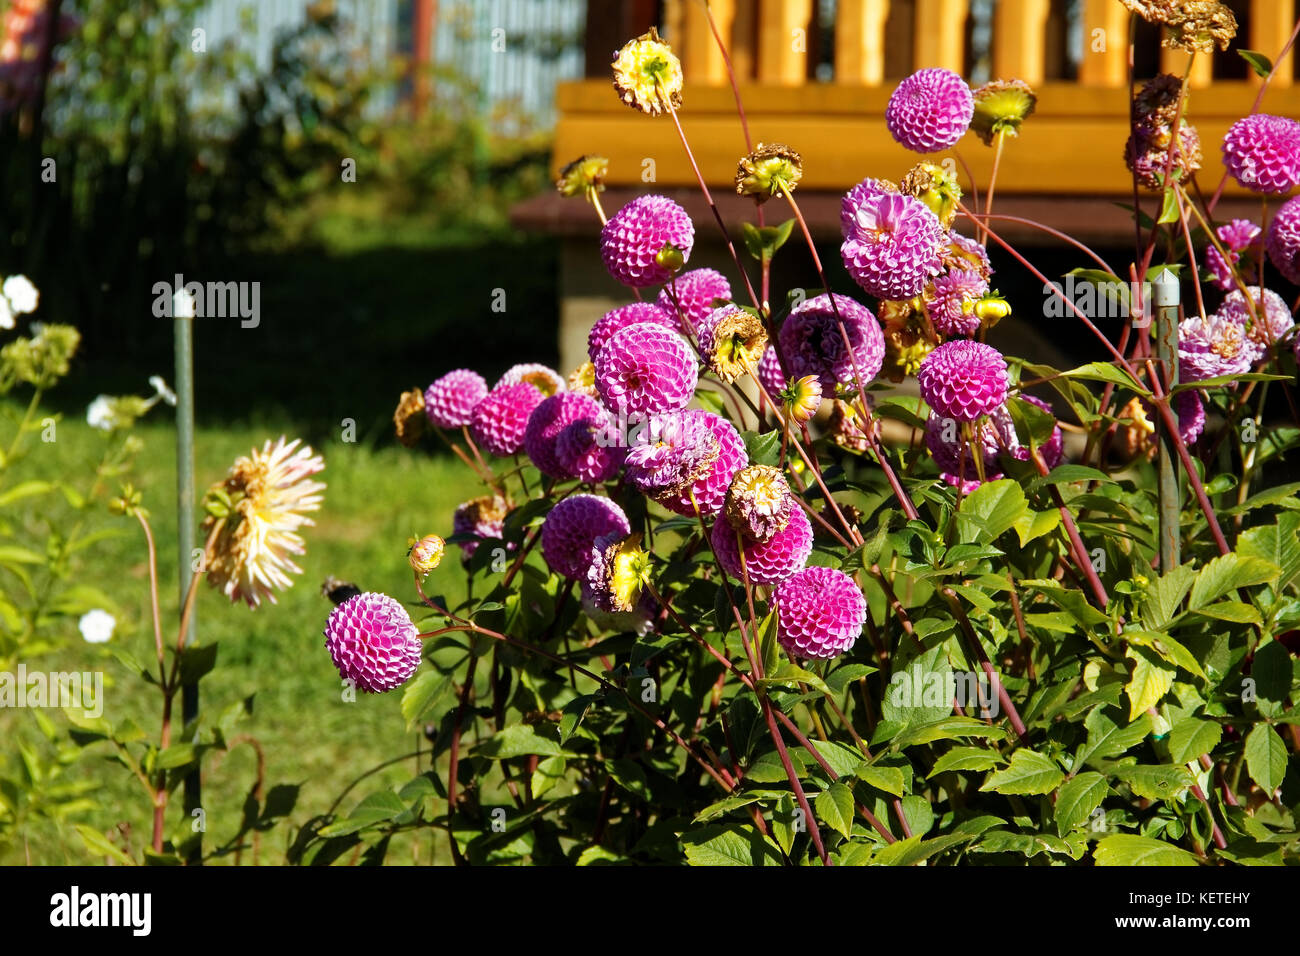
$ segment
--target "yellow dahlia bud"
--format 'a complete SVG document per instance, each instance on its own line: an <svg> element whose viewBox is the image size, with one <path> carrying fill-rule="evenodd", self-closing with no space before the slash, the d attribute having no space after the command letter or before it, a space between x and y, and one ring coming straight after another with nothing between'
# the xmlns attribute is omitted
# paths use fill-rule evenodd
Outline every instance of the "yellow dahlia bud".
<svg viewBox="0 0 1300 956"><path fill-rule="evenodd" d="M414 571L422 577L438 567L445 553L445 541L441 536L431 534L417 540L412 537L409 541L408 560Z"/></svg>
<svg viewBox="0 0 1300 956"><path fill-rule="evenodd" d="M995 290L989 292L974 303L974 313L986 328L991 328L1010 314L1011 308L1008 301Z"/></svg>
<svg viewBox="0 0 1300 956"><path fill-rule="evenodd" d="M1116 445L1122 456L1127 460L1135 459L1140 455L1153 456L1155 452L1153 438L1155 427L1148 417L1141 401L1135 396L1120 410L1118 416L1121 421L1128 418L1129 424L1120 424L1116 434Z"/></svg>
<svg viewBox="0 0 1300 956"><path fill-rule="evenodd" d="M783 475L777 468L761 465L751 465L737 472L729 486L724 501L723 512L727 522L732 528L761 542L765 542L784 529L789 521L794 502L788 485Z"/></svg>
<svg viewBox="0 0 1300 956"><path fill-rule="evenodd" d="M566 165L561 171L555 183L557 189L561 195L569 198L583 196L605 190L604 181L608 171L608 159L601 156L582 156Z"/></svg>
<svg viewBox="0 0 1300 956"><path fill-rule="evenodd" d="M1037 97L1032 88L1025 82L1015 79L1010 81L996 80L985 84L974 91L974 113L970 128L978 135L986 145L992 145L995 136L1002 134L1016 137L1024 120L1035 111Z"/></svg>
<svg viewBox="0 0 1300 956"><path fill-rule="evenodd" d="M625 44L618 52L612 64L614 86L623 102L635 109L652 116L681 107L683 80L681 63L669 46L660 37L653 26L649 32Z"/></svg>
<svg viewBox="0 0 1300 956"><path fill-rule="evenodd" d="M568 389L573 392L577 392L599 398L594 379L595 373L594 366L591 361L586 361L570 373L567 380Z"/></svg>
<svg viewBox="0 0 1300 956"><path fill-rule="evenodd" d="M403 393L393 416L397 438L404 447L410 448L415 446L423 435L427 421L423 392L417 388Z"/></svg>
<svg viewBox="0 0 1300 956"><path fill-rule="evenodd" d="M738 378L757 369L768 344L766 331L760 319L748 311L732 306L725 306L715 310L700 326L700 351L708 367L725 382L732 383Z"/></svg>
<svg viewBox="0 0 1300 956"><path fill-rule="evenodd" d="M735 179L736 190L739 195L753 197L759 205L783 191L793 192L802 176L802 163L800 155L794 149L782 144L764 144L760 142L754 151L740 160Z"/></svg>
<svg viewBox="0 0 1300 956"><path fill-rule="evenodd" d="M940 220L945 229L950 228L955 217L957 204L963 195L958 184L955 169L950 171L931 163L921 163L913 168L900 183L901 191L920 200L930 208Z"/></svg>
<svg viewBox="0 0 1300 956"><path fill-rule="evenodd" d="M819 377L815 375L806 375L790 383L780 396L787 414L797 422L804 423L814 418L820 408L823 396L822 386Z"/></svg>

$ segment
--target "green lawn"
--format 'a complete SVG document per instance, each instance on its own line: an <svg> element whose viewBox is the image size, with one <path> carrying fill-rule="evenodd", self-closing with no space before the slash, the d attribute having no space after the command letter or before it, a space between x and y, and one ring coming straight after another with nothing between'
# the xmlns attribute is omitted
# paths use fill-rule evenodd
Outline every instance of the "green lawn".
<svg viewBox="0 0 1300 956"><path fill-rule="evenodd" d="M400 693L343 702L341 682L323 646L322 627L332 605L319 592L327 574L410 601L415 599L405 555L408 536L434 532L449 534L454 505L479 491L473 475L450 456L435 456L428 445L416 451L331 440L317 447L325 457L326 501L314 528L307 529L303 576L277 603L254 610L232 605L204 585L197 609L199 642L220 644L217 668L202 683L202 712L213 717L232 703L255 693L255 711L240 727L259 741L267 758L267 784L301 784L300 798L291 818L297 825L324 810L353 778L381 762L428 745L416 732L407 732L399 712ZM153 657L145 546L138 525L100 507L91 524L121 532L82 553L76 580L102 589L118 606L118 626L113 641L144 661ZM164 629L175 633L176 598L174 431L160 408L136 431L145 444L133 474L152 516L162 581ZM106 670L105 718L115 724L129 717L156 735L159 719L156 692L128 673L104 648L83 642L72 617L60 621L61 648L26 662L29 670ZM128 822L135 852L149 839L149 812L139 784L98 744L72 768L70 776L104 781L93 796L99 808L74 818L104 831ZM252 749L240 746L214 770L209 763L204 787L208 847L223 841L236 831L255 767ZM21 478L88 475L102 449L103 436L69 414L53 444L31 443L29 457L14 468ZM201 488L218 479L236 456L282 432L282 426L253 424L199 429L196 458ZM0 851L1 864L90 862L72 827L37 820ZM0 709L0 758L13 770L20 741L27 741L48 759L52 749L38 732L30 710ZM48 496L32 500L22 521L28 544L41 551L45 525L66 523L67 507ZM445 593L455 601L465 592L455 548L427 582L429 593ZM373 788L411 778L415 759L377 774L343 801L345 811ZM281 862L292 829L280 827L263 839L262 862ZM430 861L427 833L421 844L393 845L391 862ZM172 807L168 831L182 824L182 810Z"/></svg>

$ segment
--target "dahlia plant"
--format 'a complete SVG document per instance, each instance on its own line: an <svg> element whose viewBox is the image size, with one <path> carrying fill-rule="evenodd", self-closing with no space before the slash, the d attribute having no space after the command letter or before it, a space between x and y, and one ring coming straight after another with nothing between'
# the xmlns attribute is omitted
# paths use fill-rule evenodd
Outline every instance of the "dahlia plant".
<svg viewBox="0 0 1300 956"><path fill-rule="evenodd" d="M399 434L427 424L484 482L484 495L426 520L432 534L412 544L409 594L355 594L332 610L323 633L340 675L368 693L401 689L401 716L433 740L432 763L400 791L371 794L351 814L316 822L299 840L300 860L328 860L361 843L380 854L395 831L441 830L456 862L786 864L1297 862L1300 780L1290 756L1300 743L1290 711L1300 613L1300 484L1280 484L1300 438L1295 389L1294 283L1300 276L1300 198L1272 211L1266 201L1300 186L1300 123L1251 110L1221 144L1229 175L1265 198L1261 222L1216 220L1219 190L1197 188L1201 149L1184 80L1163 75L1136 92L1127 152L1140 242L1122 267L1057 232L1086 262L1075 278L1123 288L1127 319L1116 342L999 232L1010 216L993 214L994 181L973 201L950 172L923 160L913 169L873 169L843 197L841 264L861 294L835 294L795 198L804 160L790 145L756 144L737 162L736 191L754 198L758 224L725 224L701 178L714 223L697 223L670 197L643 194L607 217L600 198L608 161L588 155L564 167L559 191L589 201L602 224L598 257L628 296L590 329L588 363L569 374L533 366L511 369L493 387L475 370L446 371L398 407ZM1035 108L1035 91L1013 77L973 90L952 71L922 68L896 87L883 120L891 136L923 158L953 148L969 129L1001 156ZM1042 303L1007 300L990 286L994 263L1040 282L1052 306L1091 330L1106 358L1063 371L1001 351L993 327L1010 313L1032 317ZM695 165L677 113L689 107L673 50L653 30L617 52L613 80L621 101L669 126ZM1131 3L1197 56L1231 40L1227 7ZM824 287L784 308L769 301L771 261L798 232ZM444 551L458 549L469 596L454 605L421 585ZM719 228L734 274L689 267L697 231ZM1159 217L1143 212L1148 189L1160 194ZM778 206L792 218L767 225Z"/></svg>

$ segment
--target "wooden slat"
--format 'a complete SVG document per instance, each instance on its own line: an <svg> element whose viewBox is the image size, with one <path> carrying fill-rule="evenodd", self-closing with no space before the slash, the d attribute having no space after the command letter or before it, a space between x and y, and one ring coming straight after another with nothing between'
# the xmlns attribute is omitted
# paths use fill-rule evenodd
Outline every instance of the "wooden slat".
<svg viewBox="0 0 1300 956"><path fill-rule="evenodd" d="M685 78L692 83L727 84L725 61L710 28L703 3L687 3L685 29L685 41L681 48L684 74ZM719 32L725 42L730 35L736 11L735 0L710 0L710 7Z"/></svg>
<svg viewBox="0 0 1300 956"><path fill-rule="evenodd" d="M805 81L808 71L808 31L812 14L812 0L761 0L760 9L758 78L762 82L780 84L800 84Z"/></svg>
<svg viewBox="0 0 1300 956"><path fill-rule="evenodd" d="M993 37L993 70L995 79L1020 79L1032 85L1041 84L1045 77L1045 57L1046 25L1050 5L1048 0L1000 0L995 9Z"/></svg>
<svg viewBox="0 0 1300 956"><path fill-rule="evenodd" d="M916 68L933 67L943 67L964 74L965 62L965 27L968 10L968 0L918 0L916 7L916 23L921 26L914 30L914 57Z"/></svg>
<svg viewBox="0 0 1300 956"><path fill-rule="evenodd" d="M733 68L739 82L751 82L755 79L757 55L756 45L758 26L758 0L737 0L735 17L732 24L730 52Z"/></svg>
<svg viewBox="0 0 1300 956"><path fill-rule="evenodd" d="M883 81L885 73L884 35L890 7L890 0L839 0L836 15L835 79L837 83L877 85Z"/></svg>
<svg viewBox="0 0 1300 956"><path fill-rule="evenodd" d="M686 18L686 10L689 0L664 0L662 10L662 22L659 27L661 35L679 54L684 49L686 42L685 32Z"/></svg>
<svg viewBox="0 0 1300 956"><path fill-rule="evenodd" d="M1253 0L1251 7L1250 49L1257 51L1273 59L1277 57L1296 20L1296 0ZM1288 59L1273 77L1270 84L1270 88L1291 87L1294 83L1291 59ZM1251 71L1251 75L1256 83L1263 82Z"/></svg>
<svg viewBox="0 0 1300 956"><path fill-rule="evenodd" d="M1211 85L1213 78L1213 62L1210 54L1197 54L1187 79L1189 87L1204 89ZM1181 77L1188 71L1188 59L1192 54L1177 48L1162 48L1161 53L1161 71Z"/></svg>
<svg viewBox="0 0 1300 956"><path fill-rule="evenodd" d="M1127 42L1128 10L1115 0L1086 0L1083 15L1083 50L1078 72L1079 82L1086 86L1123 87L1127 77Z"/></svg>

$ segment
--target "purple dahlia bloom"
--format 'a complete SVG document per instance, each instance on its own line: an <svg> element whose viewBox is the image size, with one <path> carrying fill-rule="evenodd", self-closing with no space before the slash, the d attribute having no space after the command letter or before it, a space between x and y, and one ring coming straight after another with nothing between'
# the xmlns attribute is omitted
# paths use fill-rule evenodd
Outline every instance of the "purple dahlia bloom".
<svg viewBox="0 0 1300 956"><path fill-rule="evenodd" d="M629 451L626 463L627 480L670 511L692 518L698 512L706 516L717 514L722 508L728 488L736 473L748 463L744 443L734 426L726 419L707 411L693 409L659 420L644 441Z"/></svg>
<svg viewBox="0 0 1300 956"><path fill-rule="evenodd" d="M1261 234L1261 228L1250 220L1237 219L1219 226L1215 233L1227 252L1226 260L1212 243L1207 246L1205 253L1205 264L1216 286L1226 292L1236 287L1232 272L1241 261L1242 253L1247 253L1248 257L1244 267L1246 271L1243 277L1247 282L1254 278L1254 269L1249 254L1256 251Z"/></svg>
<svg viewBox="0 0 1300 956"><path fill-rule="evenodd" d="M700 323L713 311L715 300L731 300L731 289L726 277L712 268L700 268L683 273L666 284L658 296L657 306L675 318L675 323L680 324L680 317L684 316L698 337ZM674 307L673 295L677 301Z"/></svg>
<svg viewBox="0 0 1300 956"><path fill-rule="evenodd" d="M537 469L549 477L560 479L576 477L558 458L558 440L562 431L571 424L588 419L605 418L605 411L596 399L581 393L565 391L556 394L540 402L530 415L524 437L524 450Z"/></svg>
<svg viewBox="0 0 1300 956"><path fill-rule="evenodd" d="M604 346L615 333L631 325L647 322L657 324L674 331L679 329L678 323L671 312L653 303L635 302L611 310L598 319L588 333L588 353L590 360L594 363L597 356Z"/></svg>
<svg viewBox="0 0 1300 956"><path fill-rule="evenodd" d="M471 434L478 445L496 457L509 457L521 450L529 418L532 412L543 400L543 394L533 385L527 382L496 388L475 405L470 425Z"/></svg>
<svg viewBox="0 0 1300 956"><path fill-rule="evenodd" d="M743 573L747 572L751 584L768 585L778 584L788 578L805 565L812 551L813 535L811 523L802 509L796 503L791 509L787 525L764 542L759 542L737 531L722 517L715 521L711 533L711 542L714 553L723 569L738 581L744 580ZM745 566L742 570L742 553Z"/></svg>
<svg viewBox="0 0 1300 956"><path fill-rule="evenodd" d="M971 89L957 73L941 68L928 68L919 70L903 80L891 95L886 111L886 123L893 137L907 149L920 153L935 153L953 146L967 130L973 117L974 99Z"/></svg>
<svg viewBox="0 0 1300 956"><path fill-rule="evenodd" d="M991 413L1005 402L1008 386L1006 362L997 350L985 344L964 340L953 340L937 347L923 360L917 374L921 398L940 416L968 422Z"/></svg>
<svg viewBox="0 0 1300 956"><path fill-rule="evenodd" d="M1255 192L1267 194L1283 194L1300 185L1300 123L1285 117L1257 113L1244 117L1232 125L1225 137L1222 148L1223 159L1228 171L1240 185Z"/></svg>
<svg viewBox="0 0 1300 956"><path fill-rule="evenodd" d="M660 255L665 249L676 250L682 261L688 260L692 249L694 236L693 224L684 209L671 199L660 195L644 195L632 200L607 221L601 232L601 256L611 276L621 283L635 289L665 283L675 271L671 265L663 262Z"/></svg>
<svg viewBox="0 0 1300 956"><path fill-rule="evenodd" d="M792 658L830 659L851 649L866 622L867 606L863 594L852 578L838 570L822 566L812 566L797 572L777 587L773 599L777 614L777 639Z"/></svg>
<svg viewBox="0 0 1300 956"><path fill-rule="evenodd" d="M887 300L905 300L921 294L927 281L940 271L942 246L946 233L936 215L920 200L901 194L888 193L864 198L854 209L853 224L841 245L841 256L846 269L862 289L874 297Z"/></svg>
<svg viewBox="0 0 1300 956"><path fill-rule="evenodd" d="M926 293L928 315L935 330L946 337L964 337L973 335L980 328L980 318L974 314L974 303L990 290L988 283L976 270L952 269L933 280L931 290Z"/></svg>
<svg viewBox="0 0 1300 956"><path fill-rule="evenodd" d="M437 427L451 429L469 425L472 419L473 407L489 393L485 380L476 372L466 369L456 369L444 375L429 385L424 394L425 410L429 421Z"/></svg>
<svg viewBox="0 0 1300 956"><path fill-rule="evenodd" d="M590 494L578 494L562 499L549 512L542 526L541 545L543 557L552 570L570 580L584 580L593 559L592 551L596 540L604 535L626 536L631 530L623 510L610 499Z"/></svg>
<svg viewBox="0 0 1300 956"><path fill-rule="evenodd" d="M422 645L417 630L405 608L390 596L372 591L354 595L332 610L324 630L327 649L341 676L366 693L381 693L394 689L407 681L419 666L422 658Z"/></svg>
<svg viewBox="0 0 1300 956"><path fill-rule="evenodd" d="M870 309L845 296L835 294L833 309L831 297L822 294L804 302L792 311L780 328L778 337L792 379L814 374L828 393L839 383L855 384L855 364L865 386L879 374L883 361L885 345L882 328ZM845 332L852 352L845 346ZM843 333L837 318L843 322Z"/></svg>
<svg viewBox="0 0 1300 956"><path fill-rule="evenodd" d="M697 384L698 370L696 357L688 344L680 335L655 323L638 323L619 330L609 340L594 361L595 384L604 406L612 412L630 415L654 415L683 408L690 402Z"/></svg>
<svg viewBox="0 0 1300 956"><path fill-rule="evenodd" d="M1245 323L1231 310L1225 312L1221 310L1203 319L1198 315L1191 315L1179 323L1179 382L1188 382L1248 372L1257 356L1256 347L1249 337Z"/></svg>
<svg viewBox="0 0 1300 956"><path fill-rule="evenodd" d="M1280 207L1270 225L1266 245L1270 261L1289 282L1300 286L1300 195L1289 200Z"/></svg>

